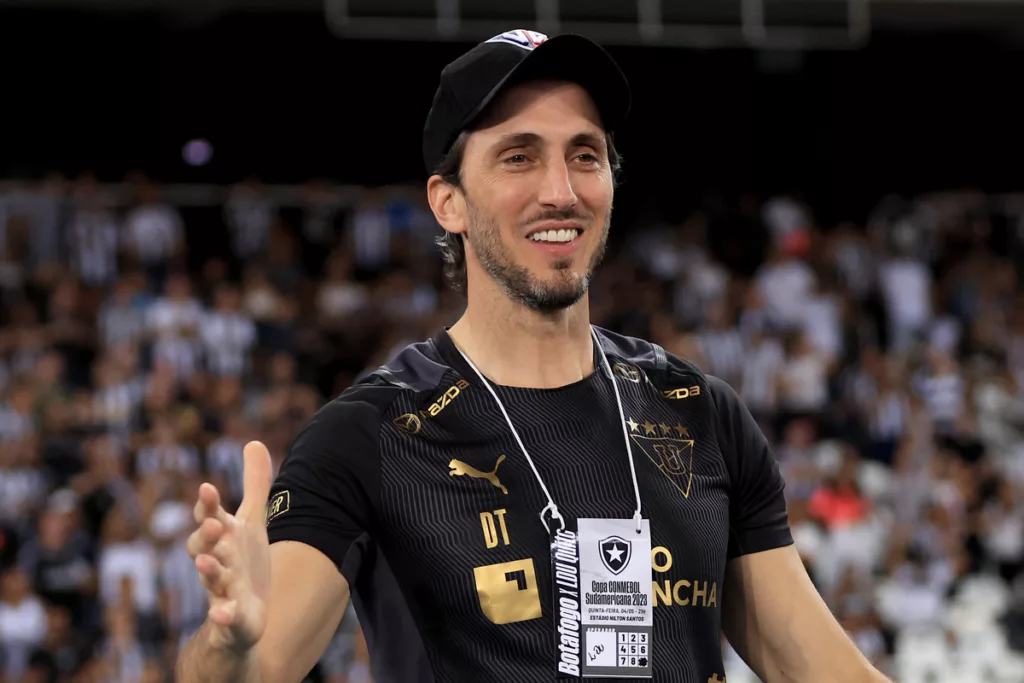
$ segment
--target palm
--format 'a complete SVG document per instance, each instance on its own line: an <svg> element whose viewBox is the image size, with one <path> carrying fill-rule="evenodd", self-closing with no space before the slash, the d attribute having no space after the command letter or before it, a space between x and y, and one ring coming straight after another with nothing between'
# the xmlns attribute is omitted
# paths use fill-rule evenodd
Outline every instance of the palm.
<svg viewBox="0 0 1024 683"><path fill-rule="evenodd" d="M265 524L262 518L251 519L241 515L241 509L234 517L237 526L229 533L234 535L238 550L238 580L229 585L227 599L234 600L237 605L235 619L232 625L236 642L255 643L261 637L266 626L266 608L270 579L270 566L269 543Z"/></svg>
<svg viewBox="0 0 1024 683"><path fill-rule="evenodd" d="M204 484L200 487L199 500L196 505L196 518L201 527L189 538L189 551L194 558L210 601L209 620L212 626L210 636L215 646L248 649L260 639L267 624L267 601L270 579L270 553L264 513L272 476L269 452L261 443L253 442L245 447L244 498L235 515L228 514L221 506L219 493L211 484Z"/></svg>

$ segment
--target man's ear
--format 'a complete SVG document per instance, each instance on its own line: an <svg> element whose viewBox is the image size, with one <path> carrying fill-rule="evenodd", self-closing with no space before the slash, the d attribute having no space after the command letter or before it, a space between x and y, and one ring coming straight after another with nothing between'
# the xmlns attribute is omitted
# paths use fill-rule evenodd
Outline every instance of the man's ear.
<svg viewBox="0 0 1024 683"><path fill-rule="evenodd" d="M434 175L427 181L427 188L428 202L435 217L441 227L449 233L462 234L466 231L466 205L461 189L447 182L439 175Z"/></svg>

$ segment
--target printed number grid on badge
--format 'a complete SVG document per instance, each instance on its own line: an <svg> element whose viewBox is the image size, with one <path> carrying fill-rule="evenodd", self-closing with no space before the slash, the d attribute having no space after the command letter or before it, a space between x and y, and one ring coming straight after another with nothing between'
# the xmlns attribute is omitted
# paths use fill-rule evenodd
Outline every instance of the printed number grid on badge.
<svg viewBox="0 0 1024 683"><path fill-rule="evenodd" d="M618 666L625 667L646 667L650 661L649 638L647 632L625 631L619 630L617 634L617 658Z"/></svg>

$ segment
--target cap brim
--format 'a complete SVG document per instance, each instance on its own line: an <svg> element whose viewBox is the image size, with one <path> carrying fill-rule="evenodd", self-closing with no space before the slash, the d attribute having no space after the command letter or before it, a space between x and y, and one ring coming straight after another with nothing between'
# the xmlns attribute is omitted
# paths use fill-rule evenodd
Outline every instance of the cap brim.
<svg viewBox="0 0 1024 683"><path fill-rule="evenodd" d="M600 45L582 36L571 34L563 34L551 38L532 50L529 55L502 79L467 117L462 123L462 127L469 127L508 87L535 80L562 80L577 83L591 95L599 112L605 131L612 132L624 121L630 109L631 95L627 80L618 65Z"/></svg>

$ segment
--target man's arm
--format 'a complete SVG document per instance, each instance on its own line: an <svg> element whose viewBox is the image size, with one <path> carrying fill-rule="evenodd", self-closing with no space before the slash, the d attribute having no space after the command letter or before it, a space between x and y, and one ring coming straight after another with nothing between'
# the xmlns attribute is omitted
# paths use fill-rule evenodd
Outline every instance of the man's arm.
<svg viewBox="0 0 1024 683"><path fill-rule="evenodd" d="M718 438L730 477L730 521L728 559L723 596L723 629L736 651L766 683L872 683L886 681L863 657L830 612L810 580L791 538L784 494L784 483L766 438L733 389L717 378L707 377L718 418Z"/></svg>
<svg viewBox="0 0 1024 683"><path fill-rule="evenodd" d="M197 567L212 598L207 621L179 660L179 683L298 683L319 660L340 622L349 601L349 588L359 577L363 556L374 535L376 502L379 496L378 440L382 405L394 399L398 390L386 386L358 385L322 407L297 436L273 484L250 496L249 445L246 454L245 491L241 510L248 509L247 522L256 516L245 501L258 499L258 525L247 526L245 535L238 536L235 557L225 548L222 570L214 560L219 548L204 550L217 535L201 526L190 540ZM260 609L250 609L231 592L233 585L237 595L257 594ZM215 489L207 484L201 487L199 505L213 505ZM240 555L248 558L248 574L242 576L230 569ZM223 626L241 621L241 626L225 636ZM226 578L227 592L222 598L216 589ZM266 551L265 562L253 560L260 548ZM219 524L208 518L202 523L214 530ZM269 480L270 464L267 453L265 467ZM224 523L233 530L238 527L229 520ZM242 637L231 640L235 631Z"/></svg>
<svg viewBox="0 0 1024 683"><path fill-rule="evenodd" d="M743 659L765 683L883 683L888 680L871 666L835 619L812 583L794 546L790 545L734 558L727 566L723 604L723 628L729 641Z"/></svg>
<svg viewBox="0 0 1024 683"><path fill-rule="evenodd" d="M192 637L179 658L175 679L181 683L298 683L317 663L338 626L347 606L349 598L349 585L332 561L320 552L303 543L283 541L270 546L271 577L267 609L267 628L256 646L245 652L237 652L211 642L209 621Z"/></svg>

